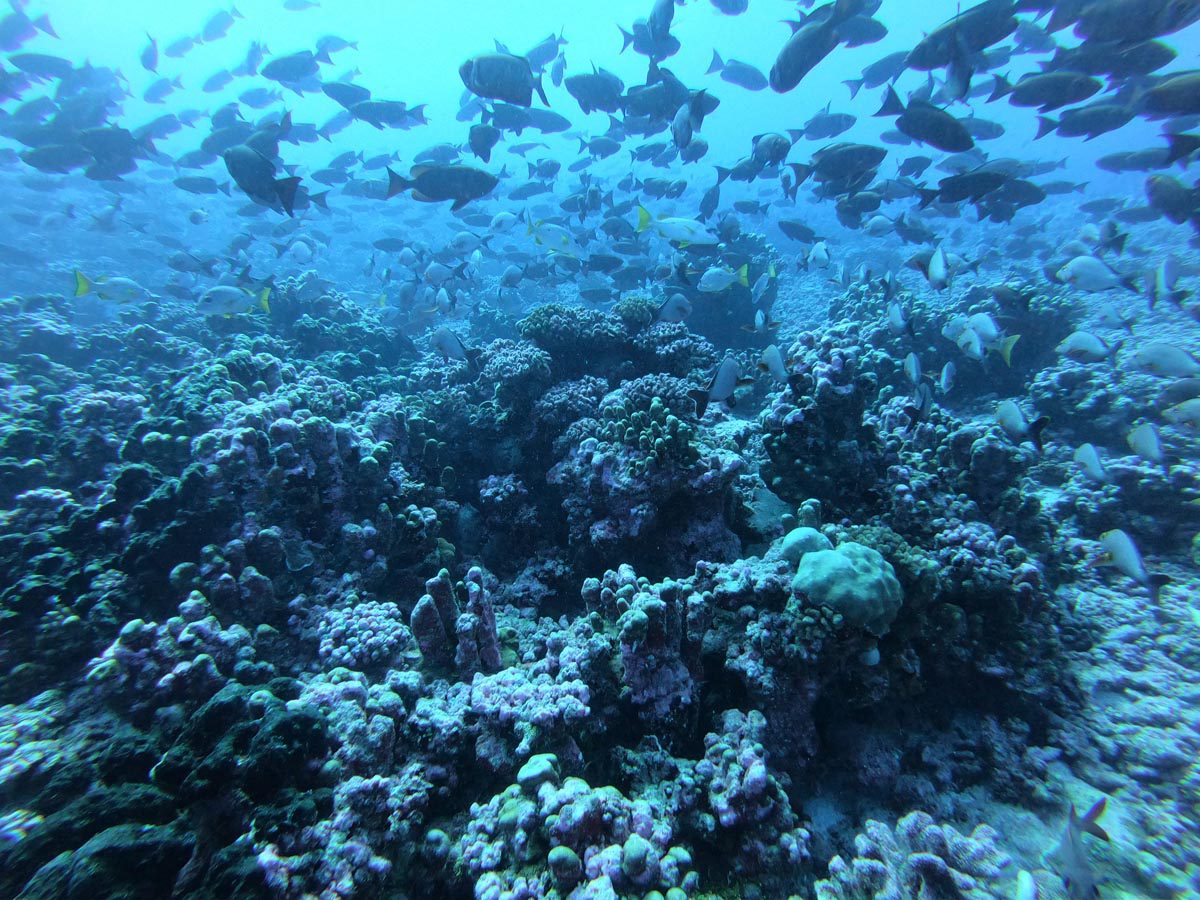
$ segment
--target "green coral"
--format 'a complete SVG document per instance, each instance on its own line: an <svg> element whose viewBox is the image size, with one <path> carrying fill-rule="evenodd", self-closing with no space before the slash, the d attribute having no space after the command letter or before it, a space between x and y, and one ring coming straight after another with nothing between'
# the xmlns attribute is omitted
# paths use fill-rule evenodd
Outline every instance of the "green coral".
<svg viewBox="0 0 1200 900"><path fill-rule="evenodd" d="M575 356L601 354L611 351L622 345L626 337L624 328L618 318L596 310L551 303L535 307L527 317L518 323L518 330L523 338L531 341L554 356L568 355Z"/></svg>
<svg viewBox="0 0 1200 900"><path fill-rule="evenodd" d="M808 598L812 604L826 607L841 615L848 625L866 630L877 637L885 635L903 603L903 592L892 567L877 550L855 542L844 542L831 550L815 550L805 553L801 558L792 588L795 592Z"/></svg>
<svg viewBox="0 0 1200 900"><path fill-rule="evenodd" d="M629 462L629 475L641 475L649 465L665 466L675 464L688 467L700 457L695 443L696 433L694 427L671 413L662 398L656 396L650 401L648 409L640 409L628 400L604 406L598 430L594 435L602 443L640 451L642 456Z"/></svg>
<svg viewBox="0 0 1200 900"><path fill-rule="evenodd" d="M642 295L629 295L621 299L613 308L613 313L622 320L630 331L635 331L650 325L657 319L660 302L650 297Z"/></svg>

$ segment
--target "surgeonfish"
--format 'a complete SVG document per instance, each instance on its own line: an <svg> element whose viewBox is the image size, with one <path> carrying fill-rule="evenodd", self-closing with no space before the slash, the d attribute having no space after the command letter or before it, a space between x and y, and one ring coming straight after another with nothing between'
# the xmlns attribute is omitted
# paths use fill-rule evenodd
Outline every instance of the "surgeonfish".
<svg viewBox="0 0 1200 900"><path fill-rule="evenodd" d="M1111 480L1096 447L1090 443L1085 443L1076 449L1073 459L1087 476L1094 481L1100 483L1107 483Z"/></svg>
<svg viewBox="0 0 1200 900"><path fill-rule="evenodd" d="M1107 797L1096 802L1081 818L1071 804L1063 834L1057 847L1047 855L1047 860L1057 871L1063 882L1070 900L1095 900L1099 895L1096 876L1088 858L1086 847L1082 839L1085 833L1106 841L1110 838L1098 822L1106 809Z"/></svg>
<svg viewBox="0 0 1200 900"><path fill-rule="evenodd" d="M738 365L733 356L727 356L718 366L706 389L691 390L687 393L695 401L698 418L702 418L709 405L714 402L724 402L732 408L736 405L735 391L738 387L752 384L752 379L742 379Z"/></svg>
<svg viewBox="0 0 1200 900"><path fill-rule="evenodd" d="M1043 415L1030 422L1019 406L1013 400L1003 400L997 406L995 415L998 423L1005 432L1014 442L1019 444L1025 441L1033 443L1039 454L1044 451L1042 433L1049 422L1049 417Z"/></svg>
<svg viewBox="0 0 1200 900"><path fill-rule="evenodd" d="M1104 552L1102 561L1113 566L1140 585L1148 589L1151 601L1157 606L1162 586L1170 583L1169 577L1159 574L1150 574L1146 568L1140 552L1130 536L1124 530L1114 529L1103 533L1100 538L1100 544Z"/></svg>

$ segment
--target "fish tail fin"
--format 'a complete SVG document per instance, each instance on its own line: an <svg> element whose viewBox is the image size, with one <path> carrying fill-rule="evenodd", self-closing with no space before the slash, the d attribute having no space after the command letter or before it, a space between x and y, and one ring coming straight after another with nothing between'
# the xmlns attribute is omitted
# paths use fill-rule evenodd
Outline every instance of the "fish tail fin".
<svg viewBox="0 0 1200 900"><path fill-rule="evenodd" d="M57 39L59 37L53 27L49 19L48 15L44 14L33 20L33 25L39 30L48 35Z"/></svg>
<svg viewBox="0 0 1200 900"><path fill-rule="evenodd" d="M1039 454L1044 453L1043 432L1050 423L1050 418L1044 415L1039 417L1029 424L1028 431L1028 438L1035 446Z"/></svg>
<svg viewBox="0 0 1200 900"><path fill-rule="evenodd" d="M859 90L863 87L864 79L849 79L842 82L844 84L849 88L852 100L856 97Z"/></svg>
<svg viewBox="0 0 1200 900"><path fill-rule="evenodd" d="M79 269L74 270L75 284L75 289L74 296L77 297L83 296L91 292L93 286L92 283Z"/></svg>
<svg viewBox="0 0 1200 900"><path fill-rule="evenodd" d="M788 165L792 170L796 180L796 188L807 180L813 172L813 166L799 163L789 163Z"/></svg>
<svg viewBox="0 0 1200 900"><path fill-rule="evenodd" d="M410 188L414 184L410 180L398 175L389 167L385 167L388 177L388 184L386 198L387 200L399 193Z"/></svg>
<svg viewBox="0 0 1200 900"><path fill-rule="evenodd" d="M642 233L649 227L652 220L651 214L643 205L638 205L638 219L637 232Z"/></svg>
<svg viewBox="0 0 1200 900"><path fill-rule="evenodd" d="M1098 824L1098 820L1106 812L1107 797L1102 797L1085 812L1082 817L1076 815L1072 806L1072 813L1081 832L1090 834L1105 841L1110 841L1109 836L1103 827Z"/></svg>
<svg viewBox="0 0 1200 900"><path fill-rule="evenodd" d="M627 31L623 27L618 26L620 32L622 36L623 44L621 51L623 53L630 45L634 40L634 35Z"/></svg>
<svg viewBox="0 0 1200 900"><path fill-rule="evenodd" d="M277 179L275 182L275 188L277 196L286 213L290 217L294 216L294 203L297 190L300 184L301 179L294 176L292 177Z"/></svg>
<svg viewBox="0 0 1200 900"><path fill-rule="evenodd" d="M697 418L702 419L706 411L709 401L709 394L708 390L696 389L687 392L688 396L695 402Z"/></svg>
<svg viewBox="0 0 1200 900"><path fill-rule="evenodd" d="M330 190L328 190L315 194L310 194L309 197L310 201L315 205L323 209L328 210L327 199Z"/></svg>
<svg viewBox="0 0 1200 900"><path fill-rule="evenodd" d="M1166 164L1168 166L1177 161L1181 161L1186 168L1186 159L1200 149L1200 137L1188 134L1165 133L1168 144L1168 150Z"/></svg>
<svg viewBox="0 0 1200 900"><path fill-rule="evenodd" d="M1168 300L1178 308L1182 307L1183 302L1191 296L1193 292L1191 291L1181 289L1173 291L1168 295Z"/></svg>
<svg viewBox="0 0 1200 900"><path fill-rule="evenodd" d="M1006 366L1011 367L1011 357L1013 348L1020 338L1020 335L1015 334L1007 337L1000 344L998 351Z"/></svg>
<svg viewBox="0 0 1200 900"><path fill-rule="evenodd" d="M1120 284L1134 293L1141 293L1135 277L1130 275L1120 276Z"/></svg>
<svg viewBox="0 0 1200 900"><path fill-rule="evenodd" d="M998 74L994 76L993 91L986 102L992 102L1006 96L1012 92L1013 88L1011 84L1005 76Z"/></svg>
<svg viewBox="0 0 1200 900"><path fill-rule="evenodd" d="M539 72L534 79L533 85L542 103L549 109L550 105L542 83L542 76Z"/></svg>
<svg viewBox="0 0 1200 900"><path fill-rule="evenodd" d="M466 360L469 371L474 374L478 374L481 369L481 358L483 352L481 348L468 348L465 350L466 356Z"/></svg>
<svg viewBox="0 0 1200 900"><path fill-rule="evenodd" d="M892 85L888 85L881 107L874 115L876 117L883 117L898 116L904 113L904 106Z"/></svg>
<svg viewBox="0 0 1200 900"><path fill-rule="evenodd" d="M695 93L690 102L689 107L689 121L693 130L699 131L702 127L705 114L704 107L704 99L706 95L706 91L703 88Z"/></svg>
<svg viewBox="0 0 1200 900"><path fill-rule="evenodd" d="M1125 343L1124 339L1113 343L1111 347L1111 352L1109 358L1110 362L1115 369L1117 366L1117 357L1119 352Z"/></svg>
<svg viewBox="0 0 1200 900"><path fill-rule="evenodd" d="M1037 116L1038 128L1034 140L1037 140L1054 131L1059 127L1059 121L1047 116Z"/></svg>
<svg viewBox="0 0 1200 900"><path fill-rule="evenodd" d="M724 63L718 52L714 49L711 63L705 74L709 75L720 72L724 67Z"/></svg>
<svg viewBox="0 0 1200 900"><path fill-rule="evenodd" d="M331 64L333 59L325 48L320 48L313 56L318 63Z"/></svg>
<svg viewBox="0 0 1200 900"><path fill-rule="evenodd" d="M920 410L917 406L909 404L904 407L903 411L909 420L908 424L905 429L906 433L910 432L920 420Z"/></svg>
<svg viewBox="0 0 1200 900"><path fill-rule="evenodd" d="M718 176L717 184L720 184L730 176L732 170L730 169L719 166L715 166Z"/></svg>
<svg viewBox="0 0 1200 900"><path fill-rule="evenodd" d="M1162 588L1171 583L1170 577L1164 574L1150 574L1148 588L1150 592L1152 603L1156 606L1158 605ZM1099 829L1101 833L1097 834L1093 831L1088 832L1107 841L1108 839L1107 833L1099 826L1093 823L1093 827Z"/></svg>
<svg viewBox="0 0 1200 900"><path fill-rule="evenodd" d="M937 199L940 194L940 190L936 189L922 187L918 187L917 190L920 198L919 209L924 209Z"/></svg>
<svg viewBox="0 0 1200 900"><path fill-rule="evenodd" d="M748 274L748 263L744 263L737 271L738 281L743 287L749 287Z"/></svg>
<svg viewBox="0 0 1200 900"><path fill-rule="evenodd" d="M271 311L269 301L271 290L271 286L266 284L259 293L258 298L259 305L263 312L270 314Z"/></svg>

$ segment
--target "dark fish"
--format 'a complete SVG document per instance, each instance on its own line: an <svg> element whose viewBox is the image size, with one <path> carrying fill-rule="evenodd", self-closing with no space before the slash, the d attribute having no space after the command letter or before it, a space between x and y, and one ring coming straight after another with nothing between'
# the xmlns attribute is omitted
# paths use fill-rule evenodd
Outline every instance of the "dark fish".
<svg viewBox="0 0 1200 900"><path fill-rule="evenodd" d="M898 169L898 175L908 177L919 177L932 163L932 159L924 156L914 156L906 159L902 162Z"/></svg>
<svg viewBox="0 0 1200 900"><path fill-rule="evenodd" d="M185 36L178 39L167 46L164 51L164 55L170 58L182 58L196 46L196 40L191 36Z"/></svg>
<svg viewBox="0 0 1200 900"><path fill-rule="evenodd" d="M1200 190L1188 187L1175 177L1168 175L1152 175L1146 180L1145 189L1149 206L1162 214L1170 221L1176 224L1181 224L1196 215L1200 208Z"/></svg>
<svg viewBox="0 0 1200 900"><path fill-rule="evenodd" d="M571 124L569 120L560 114L548 109L532 108L526 111L528 117L529 125L543 134L560 133L570 128Z"/></svg>
<svg viewBox="0 0 1200 900"><path fill-rule="evenodd" d="M1061 137L1084 137L1089 140L1105 133L1118 129L1131 121L1135 111L1120 104L1103 102L1064 110L1058 120L1043 116L1038 116L1038 129L1035 139L1042 138L1046 133L1054 132Z"/></svg>
<svg viewBox="0 0 1200 900"><path fill-rule="evenodd" d="M857 120L855 116L845 113L830 113L830 107L828 103L824 110L816 114L805 123L803 131L804 137L811 140L832 138L838 136L851 128Z"/></svg>
<svg viewBox="0 0 1200 900"><path fill-rule="evenodd" d="M388 199L405 190L411 190L415 200L426 202L453 201L451 210L456 211L471 201L485 196L495 188L499 181L496 177L485 171L462 165L429 165L413 167L408 178L403 178L388 167L388 186L386 195Z"/></svg>
<svg viewBox="0 0 1200 900"><path fill-rule="evenodd" d="M681 46L679 40L668 33L664 36L657 36L653 34L647 22L642 20L636 20L631 27L632 31L628 31L618 26L623 40L622 53L632 45L635 52L648 57L655 61L664 60L677 53Z"/></svg>
<svg viewBox="0 0 1200 900"><path fill-rule="evenodd" d="M149 43L142 51L140 55L140 62L144 69L153 73L157 73L158 57L158 49L156 40L147 34Z"/></svg>
<svg viewBox="0 0 1200 900"><path fill-rule="evenodd" d="M969 133L958 119L941 109L927 102L916 100L911 101L906 109L894 89L889 86L882 106L876 116L896 116L896 127L903 133L916 140L947 152L959 152L970 150L975 144Z"/></svg>
<svg viewBox="0 0 1200 900"><path fill-rule="evenodd" d="M862 87L873 88L880 86L889 81L894 81L903 73L907 66L908 51L897 51L863 68L861 78L843 81L849 88L853 99Z"/></svg>
<svg viewBox="0 0 1200 900"><path fill-rule="evenodd" d="M862 5L862 0L836 0L814 11L805 22L796 27L793 34L780 51L769 75L769 83L773 90L779 93L785 93L795 88L807 73L829 54L837 45L840 39L838 26L858 12Z"/></svg>
<svg viewBox="0 0 1200 900"><path fill-rule="evenodd" d="M317 74L321 63L331 63L331 58L321 50L315 54L307 50L274 59L261 68L262 77L285 84L297 83Z"/></svg>
<svg viewBox="0 0 1200 900"><path fill-rule="evenodd" d="M1167 65L1175 59L1176 51L1166 44L1155 40L1148 40L1135 43L1128 43L1120 41L1106 42L1086 42L1074 48L1058 48L1053 58L1042 65L1048 71L1067 70L1095 76L1103 75L1117 79L1148 75Z"/></svg>
<svg viewBox="0 0 1200 900"><path fill-rule="evenodd" d="M758 91L768 87L768 78L755 67L747 63L737 60L723 61L718 52L714 49L712 60L706 74L719 74L722 80L753 91Z"/></svg>
<svg viewBox="0 0 1200 900"><path fill-rule="evenodd" d="M1200 114L1200 71L1191 70L1166 77L1149 89L1139 98L1138 105L1141 112L1149 117L1154 118Z"/></svg>
<svg viewBox="0 0 1200 900"><path fill-rule="evenodd" d="M909 53L906 60L907 67L923 71L948 66L957 52L978 53L1003 40L1016 30L1018 22L1014 14L1018 4L1012 0L985 0L983 2L962 12L927 34Z"/></svg>
<svg viewBox="0 0 1200 900"><path fill-rule="evenodd" d="M1148 171L1152 169L1168 168L1169 153L1167 148L1155 147L1136 151L1124 151L1107 155L1098 159L1095 164L1103 170L1115 173L1130 171Z"/></svg>
<svg viewBox="0 0 1200 900"><path fill-rule="evenodd" d="M293 205L301 178L293 177L275 178L276 170L275 163L258 151L246 145L238 145L225 151L223 158L230 175L238 186L256 202L273 208L278 204L289 216L293 216Z"/></svg>
<svg viewBox="0 0 1200 900"><path fill-rule="evenodd" d="M623 92L625 87L623 81L615 75L602 68L590 73L568 76L563 83L569 94L578 102L582 112L586 114L596 110L613 113L621 109Z"/></svg>
<svg viewBox="0 0 1200 900"><path fill-rule="evenodd" d="M228 196L230 192L228 184L220 185L212 178L205 176L182 176L174 180L175 186L190 193L201 194L215 194L220 192Z"/></svg>
<svg viewBox="0 0 1200 900"><path fill-rule="evenodd" d="M1002 76L995 76L995 83L989 102L1007 96L1012 105L1027 107L1038 107L1040 112L1044 112L1088 99L1102 88L1103 84L1096 78L1076 72L1062 71L1028 75L1022 78L1013 86Z"/></svg>
<svg viewBox="0 0 1200 900"><path fill-rule="evenodd" d="M530 107L535 89L544 106L550 106L543 89L540 75L535 75L528 59L515 55L503 53L478 54L460 65L459 74L468 90L483 98L502 101L522 107Z"/></svg>
<svg viewBox="0 0 1200 900"><path fill-rule="evenodd" d="M1200 20L1200 4L1186 0L1105 0L1105 2L1084 4L1079 13L1075 28L1076 35L1088 41L1109 41L1130 43L1165 36Z"/></svg>
<svg viewBox="0 0 1200 900"><path fill-rule="evenodd" d="M223 38L234 23L235 19L244 17L232 6L229 10L220 10L214 13L205 24L200 35L202 41L209 42Z"/></svg>
<svg viewBox="0 0 1200 900"><path fill-rule="evenodd" d="M482 124L475 124L469 129L468 144L473 154L485 162L489 162L492 148L497 144L503 134L492 125Z"/></svg>
<svg viewBox="0 0 1200 900"><path fill-rule="evenodd" d="M348 82L336 81L323 84L322 91L337 103L348 110L357 104L371 99L371 92L367 88Z"/></svg>
<svg viewBox="0 0 1200 900"><path fill-rule="evenodd" d="M837 28L838 36L847 48L853 48L878 42L888 35L888 31L885 25L878 20L865 15L855 15L844 20Z"/></svg>
<svg viewBox="0 0 1200 900"><path fill-rule="evenodd" d="M796 220L779 220L777 224L781 231L788 237L799 242L812 244L816 242L818 238L816 232L808 226Z"/></svg>

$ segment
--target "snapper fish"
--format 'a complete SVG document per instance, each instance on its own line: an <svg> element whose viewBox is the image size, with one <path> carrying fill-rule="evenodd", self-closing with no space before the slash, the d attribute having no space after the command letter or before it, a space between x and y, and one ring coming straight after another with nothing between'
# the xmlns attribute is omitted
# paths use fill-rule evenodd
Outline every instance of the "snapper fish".
<svg viewBox="0 0 1200 900"><path fill-rule="evenodd" d="M743 264L739 269L735 270L727 266L712 266L703 273L697 285L699 291L709 293L721 293L732 287L736 283L748 288L748 264Z"/></svg>
<svg viewBox="0 0 1200 900"><path fill-rule="evenodd" d="M645 207L639 205L637 233L650 230L667 240L677 242L682 246L695 245L699 246L716 245L720 239L710 232L703 223L693 219L661 216L655 219Z"/></svg>
<svg viewBox="0 0 1200 900"><path fill-rule="evenodd" d="M981 313L970 316L956 315L949 320L942 330L943 337L955 343L963 354L974 361L982 362L990 351L996 353L1004 360L1005 364L1011 366L1011 353L1021 335L1005 335L990 315Z"/></svg>
<svg viewBox="0 0 1200 900"><path fill-rule="evenodd" d="M257 308L268 314L271 312L269 302L271 288L269 284L256 292L234 285L217 285L206 290L197 303L197 311L206 316L231 316L247 312Z"/></svg>
<svg viewBox="0 0 1200 900"><path fill-rule="evenodd" d="M103 300L121 303L131 303L154 298L152 294L132 279L124 276L90 279L78 270L75 270L75 298L91 294Z"/></svg>

